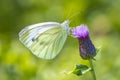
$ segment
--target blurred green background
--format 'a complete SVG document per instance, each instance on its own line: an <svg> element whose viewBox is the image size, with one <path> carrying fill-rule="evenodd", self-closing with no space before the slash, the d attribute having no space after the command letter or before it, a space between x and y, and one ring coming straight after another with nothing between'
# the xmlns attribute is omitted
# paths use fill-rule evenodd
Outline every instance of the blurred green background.
<svg viewBox="0 0 120 80"><path fill-rule="evenodd" d="M96 61L94 61L95 71L96 69L97 80L119 80L120 78L120 52L119 54L120 48L120 0L0 0L0 80L92 80L91 75L89 72L82 76L77 76L73 74L67 74L74 69L75 65L80 63L89 65L88 64L87 60L82 60L80 56L79 57L78 43L77 39L70 37L68 37L63 49L61 52L55 59L51 60L45 60L38 58L32 54L29 50L22 45L18 39L18 34L20 30L29 25L42 22L53 21L62 23L65 19L70 19L71 23L70 22L70 27L74 27L79 25L83 23L88 25L90 33L91 38L93 42L97 48L101 48L99 53L98 53L96 57Z"/></svg>

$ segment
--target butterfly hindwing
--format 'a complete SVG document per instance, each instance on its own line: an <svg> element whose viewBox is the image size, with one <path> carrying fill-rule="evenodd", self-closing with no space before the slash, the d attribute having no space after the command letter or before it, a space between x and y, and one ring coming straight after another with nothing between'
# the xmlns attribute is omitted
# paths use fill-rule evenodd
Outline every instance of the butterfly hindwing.
<svg viewBox="0 0 120 80"><path fill-rule="evenodd" d="M38 39L38 40L40 44L39 46L38 44L39 48L40 49L35 50L39 57L43 56L41 57L49 59L53 58L60 52L61 48L62 48L67 36L66 33L64 36L63 32L64 33L62 29L60 28L62 27L58 27L48 30L40 35ZM34 49L36 49L35 47Z"/></svg>

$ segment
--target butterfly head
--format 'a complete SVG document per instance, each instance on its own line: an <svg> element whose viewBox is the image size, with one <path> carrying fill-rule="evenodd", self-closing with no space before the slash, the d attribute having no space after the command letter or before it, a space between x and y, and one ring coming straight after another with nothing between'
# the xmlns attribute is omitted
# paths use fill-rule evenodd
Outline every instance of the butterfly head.
<svg viewBox="0 0 120 80"><path fill-rule="evenodd" d="M65 31L69 34L70 34L70 26L69 28L70 21L69 20L65 20L61 25Z"/></svg>

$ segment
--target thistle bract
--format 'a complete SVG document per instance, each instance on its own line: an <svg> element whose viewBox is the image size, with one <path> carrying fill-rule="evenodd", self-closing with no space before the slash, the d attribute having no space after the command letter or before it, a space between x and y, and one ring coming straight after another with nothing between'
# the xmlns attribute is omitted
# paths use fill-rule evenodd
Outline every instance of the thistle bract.
<svg viewBox="0 0 120 80"><path fill-rule="evenodd" d="M89 32L87 26L86 26L82 24L83 25L78 26L72 30L72 33L74 37L78 38L79 43L79 47L80 55L83 59L88 59L93 58L96 54L96 50L90 39L89 34Z"/></svg>

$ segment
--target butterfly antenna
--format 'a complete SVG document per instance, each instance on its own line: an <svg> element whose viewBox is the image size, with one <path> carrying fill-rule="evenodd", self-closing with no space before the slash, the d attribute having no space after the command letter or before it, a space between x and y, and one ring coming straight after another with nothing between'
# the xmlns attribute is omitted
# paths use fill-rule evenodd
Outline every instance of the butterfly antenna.
<svg viewBox="0 0 120 80"><path fill-rule="evenodd" d="M72 13L73 9L74 8L71 8L68 13L66 17L66 20L68 20Z"/></svg>
<svg viewBox="0 0 120 80"><path fill-rule="evenodd" d="M70 20L71 23L73 20L71 20L72 18L80 14L82 12L80 11L76 13L69 17L68 20Z"/></svg>

